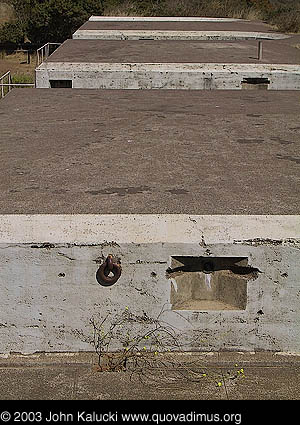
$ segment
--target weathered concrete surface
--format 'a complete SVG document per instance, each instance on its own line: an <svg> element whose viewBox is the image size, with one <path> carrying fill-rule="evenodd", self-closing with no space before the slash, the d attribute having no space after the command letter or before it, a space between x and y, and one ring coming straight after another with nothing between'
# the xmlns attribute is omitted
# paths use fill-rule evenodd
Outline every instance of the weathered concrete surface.
<svg viewBox="0 0 300 425"><path fill-rule="evenodd" d="M218 90L238 90L243 89L243 81L248 78L257 79L268 79L267 89L274 90L300 90L300 65L285 65L275 64L269 65L247 64L228 64L224 65L218 64L139 64L135 63L113 64L69 63L61 63L47 62L36 68L36 88L51 88L51 81L62 80L72 81L72 88L97 89L153 89Z"/></svg>
<svg viewBox="0 0 300 425"><path fill-rule="evenodd" d="M271 33L253 32L225 31L175 31L143 30L77 30L72 37L74 39L88 39L111 40L141 40L145 39L150 40L223 40L258 40L256 39L265 40L274 40L287 38L289 36L282 34Z"/></svg>
<svg viewBox="0 0 300 425"><path fill-rule="evenodd" d="M257 41L253 40L245 41L190 41L182 40L178 41L158 40L127 40L126 42L117 40L66 40L66 41L50 55L46 62L53 63L89 63L94 64L99 63L151 64L173 64L182 65L190 63L199 64L211 63L210 64L218 63L222 65L230 63L243 64L289 64L293 65L300 64L300 50L294 46L294 42L290 40L271 40L263 41L263 57L259 62L257 53L258 45Z"/></svg>
<svg viewBox="0 0 300 425"><path fill-rule="evenodd" d="M181 91L99 90L33 89L28 91L14 90L0 102L1 124L0 147L1 153L0 214L144 214L300 214L300 178L299 157L300 127L299 123L300 107L298 92L265 91Z"/></svg>
<svg viewBox="0 0 300 425"><path fill-rule="evenodd" d="M299 328L299 298L300 227L299 216L241 217L155 216L133 217L97 216L91 221L88 217L34 216L5 216L1 219L0 270L0 294L2 306L0 316L0 353L16 352L29 353L40 351L71 351L90 350L93 345L91 320L99 323L109 314L107 324L114 322L119 315L127 311L134 316L123 321L117 335L112 336L109 350L122 349L125 339L151 331L156 322L174 332L177 349L202 351L227 350L252 350L300 351ZM180 255L203 256L212 262L214 257L246 257L249 265L259 271L247 283L247 299L246 308L242 310L195 309L177 310L171 303L171 293L174 280L165 273L172 264L172 257ZM103 260L109 253L121 260L123 274L115 285L108 287L100 286L96 279L96 273ZM137 233L136 228L139 221L144 228L144 234L135 241ZM140 349L152 346L153 340L143 340L138 345ZM173 348L174 339L164 341L164 349Z"/></svg>
<svg viewBox="0 0 300 425"><path fill-rule="evenodd" d="M260 21L249 21L240 19L222 18L209 18L171 17L91 17L89 21L85 22L78 30L135 30L158 31L238 31L271 33L276 34L276 32L272 26Z"/></svg>
<svg viewBox="0 0 300 425"><path fill-rule="evenodd" d="M166 16L160 17L151 17L129 16L91 16L88 21L101 22L112 21L116 21L123 22L121 21L132 22L173 22L230 22L241 21L243 20L233 18L207 17L164 17Z"/></svg>
<svg viewBox="0 0 300 425"><path fill-rule="evenodd" d="M97 408L98 412L118 411L119 419L125 406L119 403L117 407L108 400L276 400L289 399L299 400L300 389L299 384L299 356L275 353L236 353L220 352L220 353L173 355L159 357L157 367L147 372L140 378L130 370L126 372L98 372L96 368L97 357L94 353L36 354L31 356L11 355L6 358L0 358L0 375L2 383L0 393L0 400L104 400L104 404ZM236 415L232 423L240 423L266 419L270 420L275 411L266 409L258 413L239 406L232 407L227 404L225 410ZM167 405L158 405L158 412L183 412L182 405ZM199 379L186 379L184 376L189 365ZM201 414L207 411L207 404L196 407L193 405L191 410ZM241 367L244 371L244 378L230 379ZM294 419L295 412L291 409L284 414L286 418ZM216 414L222 406L213 407ZM191 406L185 401L185 410ZM161 361L170 366L164 368ZM89 411L88 405L83 410ZM130 409L134 406L126 405ZM78 408L83 409L79 403Z"/></svg>
<svg viewBox="0 0 300 425"><path fill-rule="evenodd" d="M297 305L299 293L299 174L298 165L299 96L296 92L226 93L170 92L113 91L31 90L25 99L21 91L14 90L1 103L1 123L4 129L1 135L1 214L34 214L30 216L2 216L0 224L0 289L1 293L0 330L1 352L69 351L90 350L93 330L90 321L108 312L114 315L130 310L135 318L123 331L138 334L141 324L151 325L161 311L164 322L176 330L176 339L184 350L254 349L299 351L299 313ZM173 310L170 300L172 279L165 273L172 264L171 257L180 255L219 257L246 257L249 265L258 270L258 275L247 282L247 304L244 310ZM112 288L98 285L96 275L100 262L110 253L120 257L123 269L121 279ZM134 215L142 212L148 214L185 212L185 216ZM95 213L99 216L60 216L66 214ZM233 214L258 214L273 216L237 216ZM60 214L56 216L35 216L40 213ZM192 214L212 214L223 215L198 217ZM119 348L120 338L110 346Z"/></svg>
<svg viewBox="0 0 300 425"><path fill-rule="evenodd" d="M12 215L4 214L0 216L0 233L1 243L10 244L31 244L35 241L40 244L46 241L51 244L56 243L62 244L69 243L73 245L95 245L109 241L118 240L121 244L130 242L135 244L148 243L154 244L161 243L183 244L190 243L197 245L215 244L219 243L226 244L238 244L245 240L249 246L258 246L267 244L273 240L275 245L282 245L283 241L285 246L294 245L289 243L289 238L298 239L300 234L299 221L299 215L224 215L154 214L77 214L69 215L61 214L57 215L49 214L31 214Z"/></svg>
<svg viewBox="0 0 300 425"><path fill-rule="evenodd" d="M43 63L36 70L36 88L47 88L51 86L50 80L71 80L73 88L137 89L198 89L202 90L225 89L239 89L243 88L242 82L244 78L265 78L269 80L268 89L287 90L300 90L300 51L292 41L264 41L263 46L263 54L262 59L258 61L258 45L256 41L214 42L193 41L131 40L124 41L112 40L67 40Z"/></svg>
<svg viewBox="0 0 300 425"><path fill-rule="evenodd" d="M196 16L97 16L93 15L89 17L89 21L101 22L104 21L128 21L126 22L138 21L142 22L144 21L149 22L153 21L176 22L192 22L190 21L199 22L231 22L238 21L241 19L229 18L215 18Z"/></svg>

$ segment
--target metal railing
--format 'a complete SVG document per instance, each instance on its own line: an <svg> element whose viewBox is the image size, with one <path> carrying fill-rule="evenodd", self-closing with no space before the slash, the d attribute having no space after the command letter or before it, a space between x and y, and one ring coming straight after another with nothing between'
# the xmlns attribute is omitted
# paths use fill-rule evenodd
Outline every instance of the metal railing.
<svg viewBox="0 0 300 425"><path fill-rule="evenodd" d="M1 99L5 97L5 95L11 91L13 87L35 87L35 84L33 83L13 83L12 80L11 72L9 71L0 77L1 97ZM6 80L8 82L5 82L5 78Z"/></svg>
<svg viewBox="0 0 300 425"><path fill-rule="evenodd" d="M17 49L13 52L20 53L24 53L22 54L26 55L26 63L29 64L30 64L31 60L30 54L30 50L21 49Z"/></svg>
<svg viewBox="0 0 300 425"><path fill-rule="evenodd" d="M11 79L11 75L10 71L8 71L0 77L1 94L1 98L3 98L11 89L11 84L12 80ZM5 90L5 87L7 83L8 85L8 90ZM5 80L7 81L5 85Z"/></svg>
<svg viewBox="0 0 300 425"><path fill-rule="evenodd" d="M59 46L62 44L60 43L51 43L49 42L39 48L36 52L37 56L37 66L39 66L50 54L50 46L56 45L54 46Z"/></svg>

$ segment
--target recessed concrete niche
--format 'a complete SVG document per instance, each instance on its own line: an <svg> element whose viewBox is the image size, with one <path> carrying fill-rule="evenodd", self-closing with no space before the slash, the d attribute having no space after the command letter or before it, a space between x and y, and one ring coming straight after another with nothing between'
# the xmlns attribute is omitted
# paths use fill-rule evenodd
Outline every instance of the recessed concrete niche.
<svg viewBox="0 0 300 425"><path fill-rule="evenodd" d="M248 266L248 257L202 257L180 256L173 256L171 259L171 266L167 271L167 275L171 280L171 288L170 301L174 310L245 310L247 305L247 281L257 277L258 269Z"/></svg>
<svg viewBox="0 0 300 425"><path fill-rule="evenodd" d="M267 90L270 83L270 80L267 78L244 78L242 82L242 87L243 89L252 90L252 89L257 90L257 89L262 90Z"/></svg>
<svg viewBox="0 0 300 425"><path fill-rule="evenodd" d="M50 88L72 88L73 85L72 80L49 80L50 86Z"/></svg>

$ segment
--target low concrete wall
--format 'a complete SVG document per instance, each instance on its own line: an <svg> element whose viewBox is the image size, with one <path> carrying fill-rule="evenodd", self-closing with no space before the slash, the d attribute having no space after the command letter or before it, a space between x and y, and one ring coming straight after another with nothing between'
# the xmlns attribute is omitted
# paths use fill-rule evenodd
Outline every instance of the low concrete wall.
<svg viewBox="0 0 300 425"><path fill-rule="evenodd" d="M192 41L199 40L224 40L228 41L239 40L254 40L258 39L263 40L277 40L287 38L289 38L289 36L282 34L271 33L253 32L223 31L163 31L155 30L157 31L143 30L77 30L72 37L74 39L90 39L113 40L141 40L145 39L152 40L188 40Z"/></svg>
<svg viewBox="0 0 300 425"><path fill-rule="evenodd" d="M144 21L151 22L155 22L159 21L166 22L224 22L237 22L235 21L243 22L243 20L234 18L225 18L203 17L154 17L122 16L116 16L118 17L110 16L90 16L89 21L99 22L104 21L125 21L130 22L135 21L140 22Z"/></svg>
<svg viewBox="0 0 300 425"><path fill-rule="evenodd" d="M45 62L36 69L36 88L50 88L50 80L72 80L72 88L131 89L191 89L198 90L209 89L243 89L242 82L244 78L267 78L270 82L268 88L272 90L300 90L300 65L262 64L164 64L150 64L138 63L132 64L104 63L100 64L86 63L73 63Z"/></svg>
<svg viewBox="0 0 300 425"><path fill-rule="evenodd" d="M90 350L93 331L90 321L94 319L99 321L109 314L108 322L113 321L115 316L125 311L131 311L136 320L124 324L119 339L111 342L111 349L122 348L123 336L136 332L138 326L151 326L151 320L160 316L160 321L174 330L178 341L184 350L257 350L300 351L299 327L300 321L299 305L300 289L300 216L216 216L158 215L58 216L36 215L31 216L1 216L0 221L0 353L18 352L27 353L38 351L71 351ZM247 281L247 300L245 309L235 310L173 310L171 302L171 290L175 280L166 275L166 271L171 265L171 258L178 255L203 256L210 260L214 257L246 257L249 265L258 270L257 275ZM109 287L100 286L96 279L96 272L103 259L110 253L121 260L122 274L117 283Z"/></svg>

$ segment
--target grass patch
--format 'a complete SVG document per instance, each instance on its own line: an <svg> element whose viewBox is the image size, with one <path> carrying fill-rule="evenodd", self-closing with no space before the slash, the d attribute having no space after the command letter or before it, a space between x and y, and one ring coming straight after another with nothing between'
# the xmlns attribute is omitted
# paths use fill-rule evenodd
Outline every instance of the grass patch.
<svg viewBox="0 0 300 425"><path fill-rule="evenodd" d="M33 84L34 82L34 77L33 75L18 73L20 74L17 74L11 75L11 82L15 84ZM11 90L17 88L22 88L20 89L29 88L33 88L33 86L14 86L16 87L11 87ZM4 96L9 92L9 88L8 86L4 86L3 88L3 92ZM8 83L8 78L6 77L3 82L4 83ZM1 92L2 94L2 88L0 85ZM1 93L0 95L0 100L1 98Z"/></svg>
<svg viewBox="0 0 300 425"><path fill-rule="evenodd" d="M14 74L12 77L12 83L19 84L33 84L34 82L34 77L33 75L25 74ZM26 86L25 87L26 89Z"/></svg>

